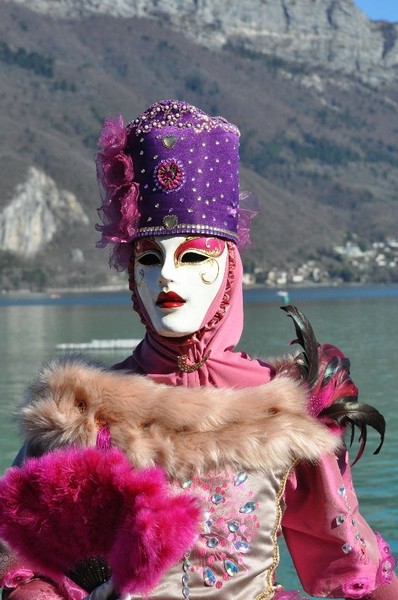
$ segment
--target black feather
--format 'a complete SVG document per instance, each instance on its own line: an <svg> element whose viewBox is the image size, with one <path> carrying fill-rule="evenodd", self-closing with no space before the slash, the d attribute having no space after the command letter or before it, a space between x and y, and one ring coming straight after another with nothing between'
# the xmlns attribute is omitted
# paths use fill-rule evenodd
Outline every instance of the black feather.
<svg viewBox="0 0 398 600"><path fill-rule="evenodd" d="M346 357L342 358L336 355L329 362L326 367L323 378L322 383L322 387L326 386L332 378L337 378L339 375L339 382L342 383L346 381L351 381L350 372L350 360Z"/></svg>
<svg viewBox="0 0 398 600"><path fill-rule="evenodd" d="M316 384L318 377L319 364L318 363L318 343L316 339L314 331L308 319L295 307L291 305L281 307L293 321L297 338L290 343L295 344L299 344L304 351L297 357L296 361L299 366L310 389Z"/></svg>
<svg viewBox="0 0 398 600"><path fill-rule="evenodd" d="M342 398L321 412L319 416L326 416L332 419L342 426L351 425L351 438L350 442L352 446L354 438L354 431L356 426L360 431L360 439L361 445L357 456L354 461L353 465L359 460L363 453L367 439L367 425L373 428L380 434L380 443L374 452L375 455L379 453L384 443L385 431L386 424L383 415L373 407L367 404L357 402L350 399Z"/></svg>

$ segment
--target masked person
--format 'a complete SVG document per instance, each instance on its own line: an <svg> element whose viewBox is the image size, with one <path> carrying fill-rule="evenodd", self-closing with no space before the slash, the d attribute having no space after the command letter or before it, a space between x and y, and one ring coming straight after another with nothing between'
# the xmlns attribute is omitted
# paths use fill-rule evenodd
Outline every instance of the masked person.
<svg viewBox="0 0 398 600"><path fill-rule="evenodd" d="M238 248L247 244L252 211L244 205L251 197L239 191L239 130L222 117L212 117L183 101L162 101L150 107L126 127L120 117L106 121L101 132L97 160L98 178L105 195L100 214L101 247L112 243L111 264L119 270L128 269L134 306L146 328L146 335L130 357L113 369L145 375L158 383L189 388L218 388L221 403L224 388L251 389L274 380L278 368L234 350L243 329L242 265ZM398 583L392 571L394 564L387 544L370 528L359 513L346 450L317 456L317 460L305 460L306 444L312 442L302 438L303 458L282 470L271 470L263 463L256 469L236 468L234 461L173 483L197 496L203 509L203 523L195 545L167 574L149 597L170 600L189 598L216 598L240 600L300 600L301 592L285 590L275 583L279 556L277 538L282 530L305 591L318 597L390 600L398 597ZM249 434L237 424L231 425L229 445L232 452ZM91 593L92 600L103 600L118 596L110 582ZM217 443L207 431L201 453L217 455ZM322 411L321 398L308 396L308 410L316 415ZM11 600L26 598L16 588L7 596ZM180 410L190 414L189 398ZM287 433L273 432L282 439ZM246 408L250 415L250 398Z"/></svg>

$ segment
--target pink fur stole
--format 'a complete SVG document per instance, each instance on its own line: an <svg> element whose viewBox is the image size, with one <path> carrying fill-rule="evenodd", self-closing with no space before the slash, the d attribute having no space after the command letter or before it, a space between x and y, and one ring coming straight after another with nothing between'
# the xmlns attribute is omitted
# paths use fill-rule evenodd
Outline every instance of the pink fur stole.
<svg viewBox="0 0 398 600"><path fill-rule="evenodd" d="M18 415L20 428L33 453L38 454L64 446L95 446L98 433L105 425L110 432L112 444L124 451L132 464L137 467L159 465L173 478L181 479L229 465L253 471L271 471L289 468L294 461L304 459L315 461L321 454L333 452L340 443L339 437L329 432L326 426L307 413L307 392L300 382L286 376L278 376L264 385L245 389L189 388L159 384L146 377L107 369L85 362L80 358L71 357L55 360L43 369L36 380L28 388Z"/></svg>
<svg viewBox="0 0 398 600"><path fill-rule="evenodd" d="M179 560L192 544L197 533L200 511L196 501L188 494L172 495L161 470L157 468L135 471L122 453L117 448L105 452L92 448L82 449L62 449L39 458L31 458L20 468L10 468L0 481L0 537L35 569L57 582L62 581L64 574L72 571L80 560L98 556L106 560L111 568L113 583L120 593L147 593L155 587L166 570Z"/></svg>

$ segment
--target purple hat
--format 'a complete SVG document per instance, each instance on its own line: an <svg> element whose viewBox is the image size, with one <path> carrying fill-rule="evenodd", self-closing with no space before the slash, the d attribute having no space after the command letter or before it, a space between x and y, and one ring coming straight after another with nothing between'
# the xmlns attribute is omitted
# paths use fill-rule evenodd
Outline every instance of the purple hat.
<svg viewBox="0 0 398 600"><path fill-rule="evenodd" d="M97 245L102 247L110 243L116 244L113 260L114 265L124 268L123 249L131 253L129 241L146 236L189 234L220 237L237 243L239 238L248 234L247 223L242 222L239 206L239 129L221 117L211 117L199 109L185 102L170 100L154 104L125 128L121 116L105 121L99 140L99 151L96 158L98 179L104 191L104 201L99 211L103 225L97 225L97 229L102 232L102 239Z"/></svg>

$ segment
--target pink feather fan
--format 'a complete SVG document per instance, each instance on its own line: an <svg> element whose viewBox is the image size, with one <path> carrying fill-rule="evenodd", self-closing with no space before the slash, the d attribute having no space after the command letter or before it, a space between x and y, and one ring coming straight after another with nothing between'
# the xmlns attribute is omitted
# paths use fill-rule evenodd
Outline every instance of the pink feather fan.
<svg viewBox="0 0 398 600"><path fill-rule="evenodd" d="M200 510L193 497L185 493L177 495L172 493L161 470L157 468L134 470L120 451L115 449L104 452L94 448L58 450L38 458L29 459L21 468L10 468L0 481L0 537L35 569L57 581L61 581L64 575L73 570L78 562L96 555L106 560L111 568L114 586L121 593L147 593L156 586L164 573L183 556L192 544L197 534Z"/></svg>

